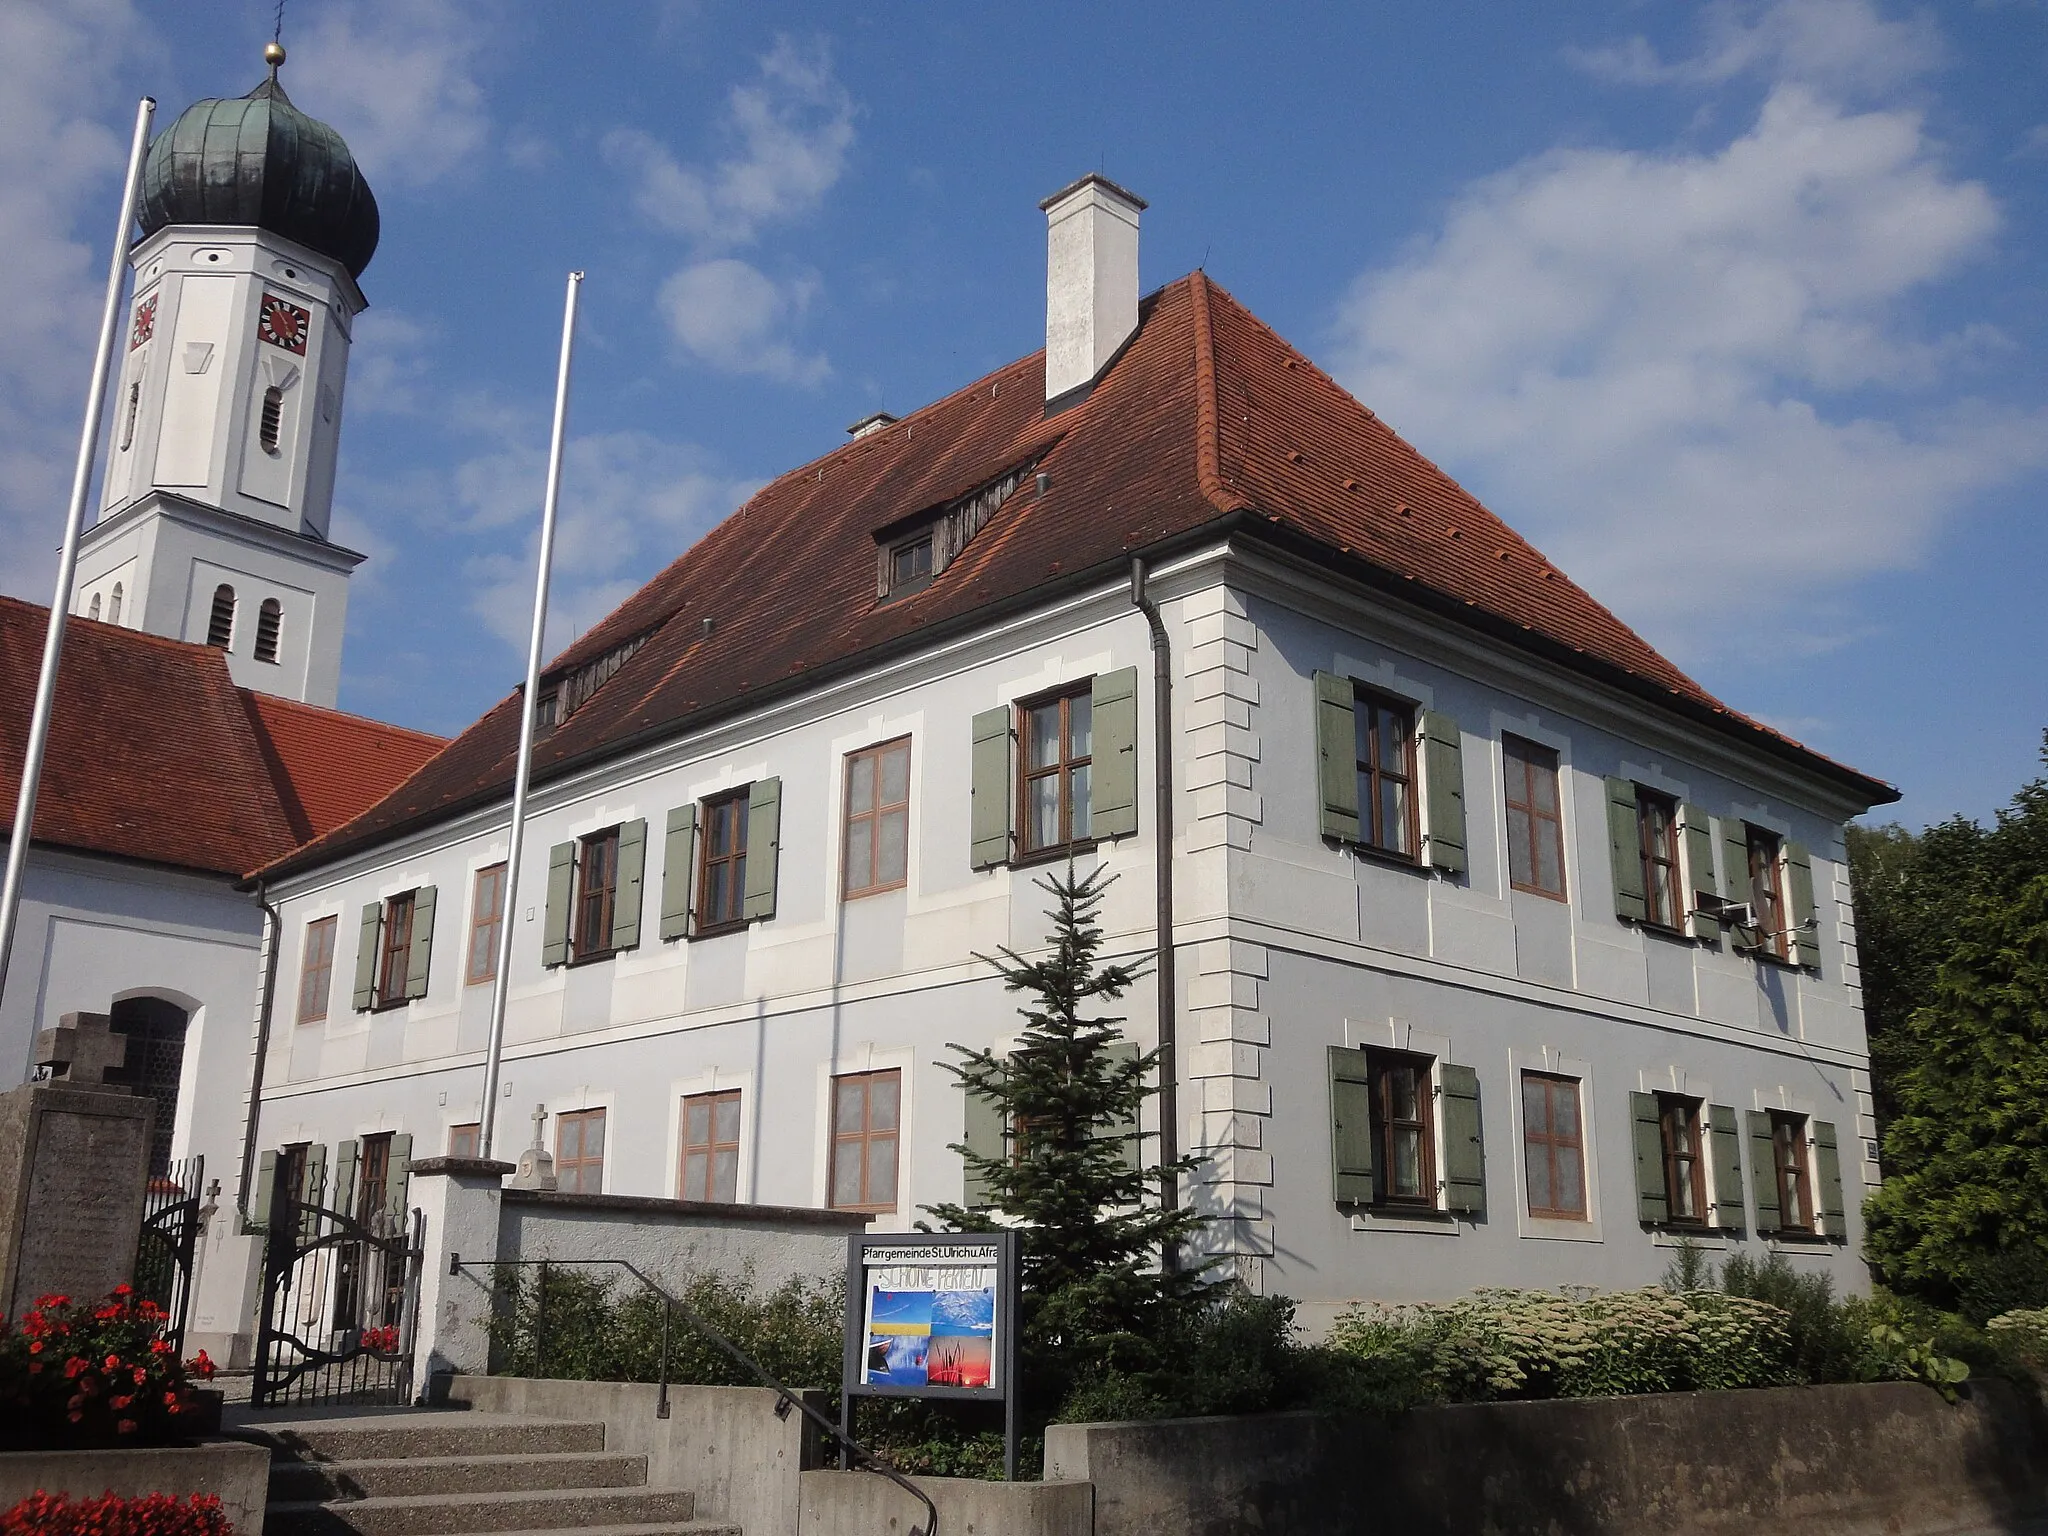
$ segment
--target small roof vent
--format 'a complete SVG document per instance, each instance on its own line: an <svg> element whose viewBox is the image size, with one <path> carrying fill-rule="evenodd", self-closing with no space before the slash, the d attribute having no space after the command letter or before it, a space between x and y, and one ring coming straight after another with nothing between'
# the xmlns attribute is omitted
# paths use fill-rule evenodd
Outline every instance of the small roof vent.
<svg viewBox="0 0 2048 1536"><path fill-rule="evenodd" d="M900 419L892 413L879 410L857 420L846 429L848 436L854 439L860 439L879 431L896 422Z"/></svg>

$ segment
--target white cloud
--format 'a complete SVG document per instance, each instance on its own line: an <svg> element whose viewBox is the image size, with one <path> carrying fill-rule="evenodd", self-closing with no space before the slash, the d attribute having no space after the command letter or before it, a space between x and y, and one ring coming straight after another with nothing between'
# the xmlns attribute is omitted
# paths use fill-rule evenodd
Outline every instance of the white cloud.
<svg viewBox="0 0 2048 1536"><path fill-rule="evenodd" d="M749 264L732 258L719 258L684 267L665 280L658 298L661 310L677 340L695 356L727 371L756 374L782 382L815 385L831 374L830 364L822 355L802 355L781 335L791 320L802 314L816 292L816 280L800 278L780 285Z"/></svg>
<svg viewBox="0 0 2048 1536"><path fill-rule="evenodd" d="M1713 86L1746 74L1763 73L1775 80L1797 80L1839 93L1881 92L1939 66L1946 51L1932 17L1922 12L1899 20L1884 18L1868 0L1719 0L1699 10L1700 50L1689 57L1666 62L1647 38L1639 35L1607 48L1567 50L1567 58L1592 75L1621 83Z"/></svg>
<svg viewBox="0 0 2048 1536"><path fill-rule="evenodd" d="M342 135L373 186L420 186L449 174L484 145L491 127L478 67L496 24L488 10L456 0L358 0L319 8L309 29L290 38L285 86L302 108L331 122Z"/></svg>
<svg viewBox="0 0 2048 1536"><path fill-rule="evenodd" d="M358 317L351 340L346 405L351 417L379 414L408 414L420 408L421 389L431 370L430 346L440 338L434 328L399 311L373 308Z"/></svg>
<svg viewBox="0 0 2048 1536"><path fill-rule="evenodd" d="M707 247L727 247L755 242L764 225L785 221L809 211L841 177L854 136L854 103L834 75L829 53L822 41L803 46L784 36L758 63L758 78L730 89L723 129L736 141L736 152L708 168L684 164L655 138L639 130L617 129L605 139L606 158L633 178L635 206L655 224Z"/></svg>
<svg viewBox="0 0 2048 1536"><path fill-rule="evenodd" d="M721 129L733 142L733 152L710 166L685 164L658 140L639 130L617 129L603 142L607 160L632 180L634 204L649 221L689 241L699 259L672 274L661 286L659 303L676 339L690 355L718 369L802 385L815 385L832 371L823 354L807 354L787 338L819 292L818 279L807 274L778 282L753 265L721 253L759 241L765 228L809 213L842 176L854 137L855 104L834 76L829 51L821 40L804 46L785 36L758 63L756 77L730 90Z"/></svg>
<svg viewBox="0 0 2048 1536"><path fill-rule="evenodd" d="M759 482L722 475L709 451L635 430L570 437L565 447L561 502L551 589L548 652L557 651L635 591L646 578L694 542L756 489ZM451 479L452 503L464 519L465 530L498 546L471 557L464 566L471 609L492 632L523 653L529 627L545 464L544 434L508 415L500 422L506 433L495 445L460 464ZM517 552L503 548L502 535L520 529Z"/></svg>
<svg viewBox="0 0 2048 1536"><path fill-rule="evenodd" d="M0 4L0 250L5 250L10 302L0 306L0 588L48 602L98 323L134 104L110 84L135 58L158 50L128 0L82 0L62 6Z"/></svg>
<svg viewBox="0 0 2048 1536"><path fill-rule="evenodd" d="M1944 521L1974 495L2044 461L2044 415L1923 393L1951 379L1955 361L1999 341L1986 327L1925 341L1911 326L1914 292L1955 275L1992 240L2000 215L1986 188L1945 172L1913 111L1846 112L1800 84L1779 83L1741 135L1711 151L1570 150L1543 154L1465 189L1437 231L1388 268L1361 277L1342 311L1346 384L1653 638L1691 650L1775 656L1816 623L1818 601L1861 575L1914 564Z"/></svg>

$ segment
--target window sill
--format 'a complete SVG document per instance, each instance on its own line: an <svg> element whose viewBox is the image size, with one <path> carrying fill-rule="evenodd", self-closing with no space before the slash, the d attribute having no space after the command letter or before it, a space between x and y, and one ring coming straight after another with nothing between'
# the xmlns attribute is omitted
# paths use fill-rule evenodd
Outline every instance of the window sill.
<svg viewBox="0 0 2048 1536"><path fill-rule="evenodd" d="M1653 1247L1678 1248L1689 1244L1704 1250L1725 1250L1729 1245L1729 1233L1724 1229L1706 1226L1693 1227L1665 1224L1647 1228Z"/></svg>
<svg viewBox="0 0 2048 1536"><path fill-rule="evenodd" d="M614 958L620 951L616 949L606 949L585 955L575 955L564 962L564 968L573 969L602 962Z"/></svg>
<svg viewBox="0 0 2048 1536"><path fill-rule="evenodd" d="M900 891L907 888L907 879L895 882L847 891L842 894L842 903L848 903L879 895Z"/></svg>
<svg viewBox="0 0 2048 1536"><path fill-rule="evenodd" d="M1528 885L1518 884L1510 880L1510 891L1550 900L1562 905L1569 905L1569 895L1563 891L1556 892Z"/></svg>
<svg viewBox="0 0 2048 1536"><path fill-rule="evenodd" d="M1394 1232L1455 1237L1461 1234L1462 1227L1455 1213L1421 1207L1371 1206L1354 1206L1349 1209L1349 1225L1354 1232Z"/></svg>
<svg viewBox="0 0 2048 1536"><path fill-rule="evenodd" d="M490 985L495 982L496 976L490 976L466 978L464 983L465 989L474 987Z"/></svg>
<svg viewBox="0 0 2048 1536"><path fill-rule="evenodd" d="M1009 867L1016 868L1033 867L1065 860L1095 851L1099 845L1099 840L1091 838L1016 854L1009 862Z"/></svg>
<svg viewBox="0 0 2048 1536"><path fill-rule="evenodd" d="M1599 1224L1587 1219L1532 1216L1525 1213L1520 1218L1518 1235L1525 1240L1537 1240L1598 1243L1605 1241Z"/></svg>
<svg viewBox="0 0 2048 1536"><path fill-rule="evenodd" d="M1425 873L1432 869L1419 856L1360 842L1338 840L1341 846L1357 857L1373 864Z"/></svg>
<svg viewBox="0 0 2048 1536"><path fill-rule="evenodd" d="M1645 920L1626 920L1629 926L1636 928L1646 935L1688 946L1714 945L1715 940L1698 938L1681 928Z"/></svg>
<svg viewBox="0 0 2048 1536"><path fill-rule="evenodd" d="M373 1014L387 1013L404 1008L411 999L402 996L391 1000L380 1000L376 1002L366 1011Z"/></svg>
<svg viewBox="0 0 2048 1536"><path fill-rule="evenodd" d="M1766 1235L1766 1247L1773 1252L1821 1254L1830 1251L1843 1240L1824 1233L1797 1231L1778 1231Z"/></svg>
<svg viewBox="0 0 2048 1536"><path fill-rule="evenodd" d="M690 942L723 937L742 932L747 928L751 920L742 919L735 921L723 923L714 926L694 929L684 937Z"/></svg>

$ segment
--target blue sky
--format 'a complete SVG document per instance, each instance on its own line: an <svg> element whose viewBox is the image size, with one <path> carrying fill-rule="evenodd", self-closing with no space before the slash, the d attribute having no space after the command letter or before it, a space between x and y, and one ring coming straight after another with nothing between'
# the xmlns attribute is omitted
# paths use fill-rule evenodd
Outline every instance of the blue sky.
<svg viewBox="0 0 2048 1536"><path fill-rule="evenodd" d="M1742 4L913 6L652 4L517 7L485 0L290 0L284 80L296 103L341 128L373 181L385 218L352 368L335 536L371 555L352 591L343 706L439 731L460 729L519 675L563 272L588 270L550 648L564 644L768 477L829 450L866 411L911 409L1040 344L1043 324L1043 194L1097 168L1148 198L1140 253L1147 288L1201 265L1724 699L1904 788L1907 821L1989 812L2035 771L2048 708L2048 528L2038 510L2048 475L2048 6L2021 0L1922 9L1858 0ZM46 602L128 118L145 90L171 115L198 95L242 93L259 80L272 3L0 0L0 222L14 294L0 310L0 587Z"/></svg>

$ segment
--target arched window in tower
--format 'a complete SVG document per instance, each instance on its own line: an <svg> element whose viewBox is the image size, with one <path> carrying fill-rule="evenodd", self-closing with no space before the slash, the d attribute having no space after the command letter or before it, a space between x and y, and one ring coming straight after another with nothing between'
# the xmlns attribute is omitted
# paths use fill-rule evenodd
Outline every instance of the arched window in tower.
<svg viewBox="0 0 2048 1536"><path fill-rule="evenodd" d="M123 452L132 446L139 409L139 398L140 382L136 381L131 383L126 404L122 437L120 447Z"/></svg>
<svg viewBox="0 0 2048 1536"><path fill-rule="evenodd" d="M260 604L258 625L253 652L255 661L277 663L282 618L281 605L275 598L267 598Z"/></svg>
<svg viewBox="0 0 2048 1536"><path fill-rule="evenodd" d="M123 584L118 582L113 586L108 612L108 622L116 624L121 623L123 604Z"/></svg>
<svg viewBox="0 0 2048 1536"><path fill-rule="evenodd" d="M124 1083L138 1096L153 1101L155 1109L149 1156L149 1175L159 1178L169 1172L171 1148L175 1129L188 1018L188 1011L161 997L145 996L115 1001L109 1011L110 1032L128 1037L123 1066L108 1070L107 1081Z"/></svg>
<svg viewBox="0 0 2048 1536"><path fill-rule="evenodd" d="M101 616L101 595L95 592L91 598L87 617L97 621Z"/></svg>
<svg viewBox="0 0 2048 1536"><path fill-rule="evenodd" d="M216 590L213 597L206 642L210 646L226 650L230 649L233 636L237 603L234 588L228 584L221 584Z"/></svg>
<svg viewBox="0 0 2048 1536"><path fill-rule="evenodd" d="M262 399L259 430L260 442L265 452L275 456L279 454L283 391L275 384L265 389Z"/></svg>

